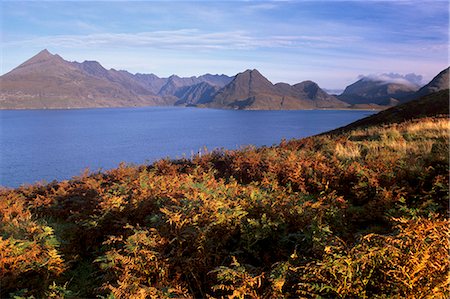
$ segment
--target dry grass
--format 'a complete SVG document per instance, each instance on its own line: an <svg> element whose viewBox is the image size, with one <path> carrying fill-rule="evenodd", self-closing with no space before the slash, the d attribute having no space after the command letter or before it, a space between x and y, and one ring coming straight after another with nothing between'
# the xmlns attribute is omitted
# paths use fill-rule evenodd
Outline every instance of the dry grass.
<svg viewBox="0 0 450 299"><path fill-rule="evenodd" d="M345 144L337 143L336 145L335 152L338 157L344 159L352 159L359 158L361 154L359 145L354 143L349 143L349 142Z"/></svg>
<svg viewBox="0 0 450 299"><path fill-rule="evenodd" d="M381 128L373 127L363 130L356 130L350 133L350 140L345 144L345 148L342 144L336 144L336 154L341 157L354 158L358 158L362 147L373 155L382 153L386 150L406 154L429 154L435 144L443 140L449 140L450 134L450 121L446 118L427 118L420 121L412 121L400 124L385 126Z"/></svg>

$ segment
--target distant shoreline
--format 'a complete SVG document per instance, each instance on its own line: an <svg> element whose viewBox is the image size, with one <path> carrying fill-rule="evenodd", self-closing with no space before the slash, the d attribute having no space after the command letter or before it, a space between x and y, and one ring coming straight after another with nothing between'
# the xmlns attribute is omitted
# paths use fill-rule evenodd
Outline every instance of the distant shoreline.
<svg viewBox="0 0 450 299"><path fill-rule="evenodd" d="M115 106L113 107L69 107L61 108L63 107L47 108L0 108L0 111L15 111L34 110L32 111L41 110L73 110L96 109L115 109L138 108L177 108L181 109L186 108L206 109L217 110L224 110L247 111L307 111L312 110L347 111L380 111L391 108L387 106L382 108L324 108L302 109L224 109L216 108L200 107L188 106L190 107L182 106Z"/></svg>

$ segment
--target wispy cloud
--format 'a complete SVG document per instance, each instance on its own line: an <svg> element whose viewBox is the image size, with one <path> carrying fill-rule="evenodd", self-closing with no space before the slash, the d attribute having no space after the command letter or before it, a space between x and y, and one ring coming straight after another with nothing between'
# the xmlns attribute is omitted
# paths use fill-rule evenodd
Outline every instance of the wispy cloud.
<svg viewBox="0 0 450 299"><path fill-rule="evenodd" d="M306 46L310 47L325 48L336 47L347 44L349 42L355 42L359 39L354 36L332 36L324 35L320 36L298 35L280 35L258 36L242 30L236 31L212 32L205 32L195 29L182 29L180 30L144 32L134 33L103 33L84 35L60 35L39 37L22 40L5 42L4 46L14 47L19 46L37 45L41 44L56 47L136 47L176 49L221 50L253 50L261 48L301 48Z"/></svg>
<svg viewBox="0 0 450 299"><path fill-rule="evenodd" d="M396 73L383 73L381 74L360 75L359 74L358 79L362 79L368 81L373 81L383 83L391 83L402 84L412 86L419 86L423 85L423 77L422 75L418 75L414 73L411 73L404 75Z"/></svg>

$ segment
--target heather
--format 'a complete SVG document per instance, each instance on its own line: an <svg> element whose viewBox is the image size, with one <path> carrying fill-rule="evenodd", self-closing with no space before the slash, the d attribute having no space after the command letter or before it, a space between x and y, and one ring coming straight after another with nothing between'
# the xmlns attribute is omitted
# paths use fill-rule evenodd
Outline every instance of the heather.
<svg viewBox="0 0 450 299"><path fill-rule="evenodd" d="M373 126L283 142L274 147L246 148L236 151L217 150L183 160L161 160L151 165L126 165L101 173L87 173L71 180L2 190L0 194L0 263L1 297L31 298L356 298L445 298L450 296L448 272L449 230L447 214L449 193L449 121L447 116L437 116L384 125Z"/></svg>

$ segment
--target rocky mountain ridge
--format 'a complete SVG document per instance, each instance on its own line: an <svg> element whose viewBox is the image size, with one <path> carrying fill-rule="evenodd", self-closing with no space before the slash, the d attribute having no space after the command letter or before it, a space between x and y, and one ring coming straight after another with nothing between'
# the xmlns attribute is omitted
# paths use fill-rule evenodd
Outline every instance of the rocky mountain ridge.
<svg viewBox="0 0 450 299"><path fill-rule="evenodd" d="M314 82L308 80L292 85L285 83L272 83L256 69L244 71L233 76L205 74L200 76L184 77L173 75L167 78L161 78L154 74L131 73L124 70L106 69L98 61L70 62L65 60L60 56L43 50L8 73L0 76L0 109L42 109L65 108L116 107L149 106L190 106L226 109L273 110L364 108L377 109L393 106L448 87L448 68L442 72L428 84L419 90L418 86L408 86L397 83L387 83L368 80L364 78L347 87L340 96L329 95Z"/></svg>

